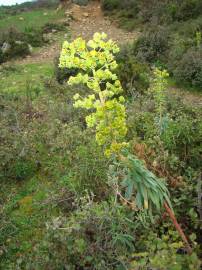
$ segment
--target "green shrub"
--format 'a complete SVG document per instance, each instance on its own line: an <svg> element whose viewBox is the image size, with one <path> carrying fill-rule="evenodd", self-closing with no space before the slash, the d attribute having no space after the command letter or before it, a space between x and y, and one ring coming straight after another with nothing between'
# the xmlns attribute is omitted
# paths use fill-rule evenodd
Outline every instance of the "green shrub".
<svg viewBox="0 0 202 270"><path fill-rule="evenodd" d="M4 56L2 50L0 48L0 64L4 62Z"/></svg>
<svg viewBox="0 0 202 270"><path fill-rule="evenodd" d="M142 61L151 63L160 60L164 59L166 55L166 53L169 47L169 37L168 33L166 29L161 27L157 27L157 29L151 29L147 32L142 35L134 44L134 52L139 60Z"/></svg>
<svg viewBox="0 0 202 270"><path fill-rule="evenodd" d="M149 68L144 64L138 61L135 56L134 56L131 48L129 47L123 47L117 57L117 61L118 65L117 74L120 80L126 95L130 96L134 96L138 94L142 94L146 91L149 86Z"/></svg>
<svg viewBox="0 0 202 270"><path fill-rule="evenodd" d="M89 2L91 0L73 0L74 3L81 6L86 6Z"/></svg>
<svg viewBox="0 0 202 270"><path fill-rule="evenodd" d="M28 44L27 44L23 42L18 42L20 43L14 42L9 44L11 45L10 49L5 53L5 59L8 60L15 58L22 57L24 57L30 54L30 52Z"/></svg>
<svg viewBox="0 0 202 270"><path fill-rule="evenodd" d="M200 270L200 262L197 256L194 252L189 256L188 256L183 248L183 243L180 241L176 232L169 228L162 228L162 235L159 237L159 233L151 232L148 234L142 236L137 244L140 251L135 253L130 266L130 269L159 269L166 270L170 269L175 270L173 269L184 270L184 269L191 270Z"/></svg>
<svg viewBox="0 0 202 270"><path fill-rule="evenodd" d="M33 28L34 27L27 27L26 29L25 27L24 36L25 34L24 38L26 42L34 47L38 47L42 46L45 42L43 38L43 35L41 30Z"/></svg>
<svg viewBox="0 0 202 270"><path fill-rule="evenodd" d="M170 120L167 127L166 131L162 134L161 138L164 144L166 150L175 155L188 166L195 168L200 167L202 164L200 159L201 151L200 143L200 139L202 135L202 127L199 114L198 116L193 111L193 115L188 116L183 113L180 115L176 116L175 120ZM193 122L193 116L195 116L195 120Z"/></svg>
<svg viewBox="0 0 202 270"><path fill-rule="evenodd" d="M8 44L8 48L4 53L0 48L1 54L1 61L4 62L13 58L21 57L25 57L26 55L30 54L29 46L27 42L25 40L25 35L14 28L10 28L8 31L0 33L0 47L2 47L5 42Z"/></svg>
<svg viewBox="0 0 202 270"><path fill-rule="evenodd" d="M174 77L179 81L185 83L187 83L195 87L201 88L202 86L202 48L196 49L198 48L194 47L187 50L187 51L182 57L176 64L175 68L173 70Z"/></svg>
<svg viewBox="0 0 202 270"><path fill-rule="evenodd" d="M98 204L91 201L89 196L86 196L81 199L81 204L76 211L70 214L68 218L64 217L59 217L48 221L46 227L46 234L43 242L38 245L33 254L28 255L28 257L22 256L19 267L24 268L28 264L30 268L34 267L40 270L45 268L62 269L68 265L68 269L95 269L99 270L104 269L123 269L129 265L131 254L134 250L135 238L135 233L139 227L138 223L135 219L135 213L120 205L114 206L105 202Z"/></svg>
<svg viewBox="0 0 202 270"><path fill-rule="evenodd" d="M64 31L66 28L64 24L60 23L46 23L42 28L42 32L45 33L49 33L53 31L54 30L59 31L57 32L61 31Z"/></svg>
<svg viewBox="0 0 202 270"><path fill-rule="evenodd" d="M202 14L201 9L202 11L202 2L199 0L184 0L186 1L182 1L178 7L174 15L174 19L181 20L188 20L186 19L197 17L197 16ZM178 4L177 2L176 4Z"/></svg>
<svg viewBox="0 0 202 270"><path fill-rule="evenodd" d="M120 1L118 0L103 0L102 3L102 7L104 10L111 11L118 8L120 5Z"/></svg>

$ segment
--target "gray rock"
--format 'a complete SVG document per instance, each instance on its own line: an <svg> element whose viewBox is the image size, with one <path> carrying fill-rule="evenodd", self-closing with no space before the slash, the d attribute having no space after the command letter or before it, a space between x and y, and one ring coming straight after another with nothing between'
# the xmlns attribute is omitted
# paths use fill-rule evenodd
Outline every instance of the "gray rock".
<svg viewBox="0 0 202 270"><path fill-rule="evenodd" d="M30 53L34 52L33 51L33 47L29 44L28 43L28 48Z"/></svg>
<svg viewBox="0 0 202 270"><path fill-rule="evenodd" d="M22 41L15 41L16 44L21 45L25 42Z"/></svg>
<svg viewBox="0 0 202 270"><path fill-rule="evenodd" d="M5 42L4 42L1 48L3 54L7 52L11 47L11 45L9 43Z"/></svg>

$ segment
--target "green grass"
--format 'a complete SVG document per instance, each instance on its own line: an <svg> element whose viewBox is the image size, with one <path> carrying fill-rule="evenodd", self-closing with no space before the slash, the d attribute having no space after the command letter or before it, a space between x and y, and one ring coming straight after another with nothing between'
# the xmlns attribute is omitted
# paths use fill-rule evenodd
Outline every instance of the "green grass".
<svg viewBox="0 0 202 270"><path fill-rule="evenodd" d="M51 63L34 63L30 64L20 65L11 66L10 68L4 69L0 72L0 92L3 93L10 93L12 94L25 93L27 82L31 81L32 83L36 82L37 85L42 85L42 81L41 79L49 77L50 78L53 74L53 64Z"/></svg>
<svg viewBox="0 0 202 270"><path fill-rule="evenodd" d="M53 204L46 203L46 199L48 199L50 194L56 192L57 188L57 183L45 181L43 177L37 175L23 183L11 183L3 186L4 188L0 191L0 195L7 194L6 202L1 218L1 225L0 246L6 245L8 249L3 255L2 262L11 261L17 261L19 257L28 252L32 252L36 243L42 241L46 229L45 224L48 220L58 216L60 212L59 208Z"/></svg>
<svg viewBox="0 0 202 270"><path fill-rule="evenodd" d="M17 15L11 16L9 16L0 20L0 30L5 30L11 27L14 27L21 31L23 31L28 27L40 28L41 27L45 24L49 22L55 22L60 19L64 16L64 11L60 11L58 12L57 13L55 9L38 9L40 10L36 10L28 12L23 12Z"/></svg>

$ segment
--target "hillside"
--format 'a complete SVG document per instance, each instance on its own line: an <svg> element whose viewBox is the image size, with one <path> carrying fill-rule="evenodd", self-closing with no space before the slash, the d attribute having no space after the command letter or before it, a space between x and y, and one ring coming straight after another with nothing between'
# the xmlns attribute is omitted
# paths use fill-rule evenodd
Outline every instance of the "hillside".
<svg viewBox="0 0 202 270"><path fill-rule="evenodd" d="M202 212L201 190L202 130L202 37L202 24L200 8L200 1L186 1L181 5L175 0L170 4L155 0L149 6L146 0L133 1L104 0L99 1L77 1L64 9L57 10L58 1L38 1L17 6L0 8L0 215L0 269L57 270L66 269L149 270L200 270L202 254L201 246ZM79 37L87 41L92 40L87 46ZM61 50L65 40L69 42ZM79 74L75 79L70 78Z"/></svg>

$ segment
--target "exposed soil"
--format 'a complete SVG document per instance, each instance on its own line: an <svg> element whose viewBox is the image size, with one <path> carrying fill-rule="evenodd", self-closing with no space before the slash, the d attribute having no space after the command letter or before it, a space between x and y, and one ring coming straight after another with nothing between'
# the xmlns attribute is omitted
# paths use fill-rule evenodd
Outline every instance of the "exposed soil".
<svg viewBox="0 0 202 270"><path fill-rule="evenodd" d="M108 37L112 39L120 44L126 43L133 40L138 36L139 32L128 32L121 29L116 26L116 24L111 22L108 18L104 16L100 6L100 2L93 2L86 6L81 6L73 4L66 12L67 16L71 13L72 20L70 23L70 29L72 40L78 37L82 37L86 40L90 40L95 32L105 32L108 36ZM45 62L53 60L59 53L61 45L57 42L55 42L50 45L43 48L38 52L34 53L26 58L21 60L17 60L16 63L20 64L20 63L24 64L28 63Z"/></svg>
<svg viewBox="0 0 202 270"><path fill-rule="evenodd" d="M138 37L139 33L137 31L133 32L129 32L125 31L122 29L118 28L116 24L111 22L108 17L104 17L103 13L101 9L100 4L99 2L93 2L87 6L83 6L73 5L72 8L72 14L74 19L71 24L71 29L72 37L73 39L79 36L80 36L87 40L91 39L94 33L97 32L105 32L108 36L110 38L117 42L117 43L122 44L133 40Z"/></svg>

